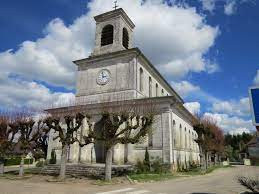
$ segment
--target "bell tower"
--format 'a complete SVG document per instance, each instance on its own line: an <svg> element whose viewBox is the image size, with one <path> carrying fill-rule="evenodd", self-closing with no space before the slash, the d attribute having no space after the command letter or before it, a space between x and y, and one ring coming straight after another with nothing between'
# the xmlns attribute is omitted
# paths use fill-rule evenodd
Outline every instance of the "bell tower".
<svg viewBox="0 0 259 194"><path fill-rule="evenodd" d="M121 8L108 12L104 13L100 15L95 16L94 18L96 22L95 46L95 47L91 56L95 56L114 52L123 50L130 49L133 47L133 30L135 26L134 24L122 8Z"/></svg>

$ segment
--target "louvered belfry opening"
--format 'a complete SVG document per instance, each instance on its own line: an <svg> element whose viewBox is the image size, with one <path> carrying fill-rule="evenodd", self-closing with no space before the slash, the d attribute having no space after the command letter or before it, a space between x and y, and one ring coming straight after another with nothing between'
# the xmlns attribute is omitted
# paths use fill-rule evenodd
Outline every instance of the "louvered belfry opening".
<svg viewBox="0 0 259 194"><path fill-rule="evenodd" d="M108 44L113 44L114 28L112 25L108 25L104 27L102 31L101 42L101 46L110 45Z"/></svg>
<svg viewBox="0 0 259 194"><path fill-rule="evenodd" d="M129 37L128 32L126 28L123 28L123 45L127 50L129 46Z"/></svg>

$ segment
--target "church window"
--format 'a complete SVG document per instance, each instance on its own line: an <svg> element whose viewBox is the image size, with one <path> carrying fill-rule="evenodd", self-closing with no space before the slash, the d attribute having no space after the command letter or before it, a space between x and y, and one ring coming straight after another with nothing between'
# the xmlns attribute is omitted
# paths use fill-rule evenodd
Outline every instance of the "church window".
<svg viewBox="0 0 259 194"><path fill-rule="evenodd" d="M187 148L187 132L185 127L185 148Z"/></svg>
<svg viewBox="0 0 259 194"><path fill-rule="evenodd" d="M113 44L114 28L112 25L107 25L103 28L101 38L101 46L110 45L108 44Z"/></svg>
<svg viewBox="0 0 259 194"><path fill-rule="evenodd" d="M158 84L156 82L156 97L158 97Z"/></svg>
<svg viewBox="0 0 259 194"><path fill-rule="evenodd" d="M175 128L176 124L174 119L173 121L173 125L172 130L173 128L172 135L173 146L175 149L176 145L176 129Z"/></svg>
<svg viewBox="0 0 259 194"><path fill-rule="evenodd" d="M123 45L127 50L129 46L129 37L128 32L126 28L123 28Z"/></svg>
<svg viewBox="0 0 259 194"><path fill-rule="evenodd" d="M153 145L153 140L151 131L148 135L148 143L149 147L152 147Z"/></svg>
<svg viewBox="0 0 259 194"><path fill-rule="evenodd" d="M141 67L139 73L140 71L140 83L139 81L140 87L140 91L143 91L143 87L144 89L143 84L143 78L144 80L143 70Z"/></svg>
<svg viewBox="0 0 259 194"><path fill-rule="evenodd" d="M152 79L153 78L149 77L149 97L152 97Z"/></svg>
<svg viewBox="0 0 259 194"><path fill-rule="evenodd" d="M164 96L164 90L162 89L161 91L161 95Z"/></svg>
<svg viewBox="0 0 259 194"><path fill-rule="evenodd" d="M180 123L180 148L184 147L182 145L182 125Z"/></svg>

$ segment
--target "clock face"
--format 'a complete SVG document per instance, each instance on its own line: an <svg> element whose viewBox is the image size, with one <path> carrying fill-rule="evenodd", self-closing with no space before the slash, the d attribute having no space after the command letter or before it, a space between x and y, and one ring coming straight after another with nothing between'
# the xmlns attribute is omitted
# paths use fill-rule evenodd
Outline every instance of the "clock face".
<svg viewBox="0 0 259 194"><path fill-rule="evenodd" d="M110 72L107 70L101 70L98 75L97 79L97 83L100 85L104 85L108 83L110 79Z"/></svg>

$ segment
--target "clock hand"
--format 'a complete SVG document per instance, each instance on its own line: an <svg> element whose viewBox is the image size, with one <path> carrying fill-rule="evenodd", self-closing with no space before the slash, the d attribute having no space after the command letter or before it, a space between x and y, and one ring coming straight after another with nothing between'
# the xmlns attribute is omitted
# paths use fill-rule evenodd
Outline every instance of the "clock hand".
<svg viewBox="0 0 259 194"><path fill-rule="evenodd" d="M106 78L107 76L102 73L102 78Z"/></svg>

